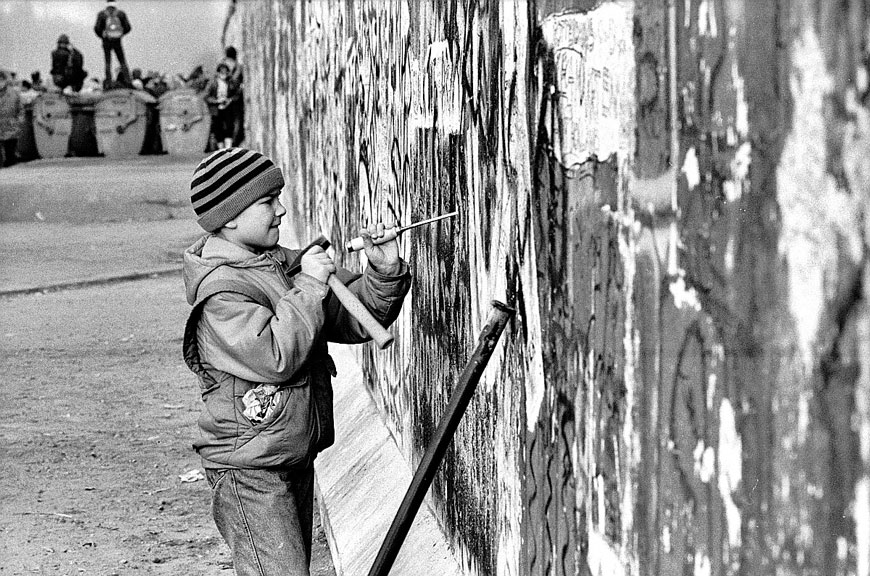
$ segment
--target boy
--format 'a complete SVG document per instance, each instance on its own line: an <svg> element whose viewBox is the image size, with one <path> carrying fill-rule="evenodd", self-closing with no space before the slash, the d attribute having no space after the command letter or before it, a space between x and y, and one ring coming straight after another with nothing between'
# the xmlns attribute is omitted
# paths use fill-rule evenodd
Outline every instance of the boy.
<svg viewBox="0 0 870 576"><path fill-rule="evenodd" d="M260 153L239 147L216 150L196 167L191 185L191 200L200 225L209 233L185 251L183 271L188 301L194 306L184 333L185 362L199 377L205 407L199 419L200 438L193 446L200 455L212 490L212 512L219 531L231 549L237 575L309 574L313 503L313 459L334 441L331 377L336 369L327 351L327 340L349 343L367 341L368 335L329 292L326 280L335 273L385 326L395 320L411 283L407 265L399 258L396 240L376 246L371 241L383 234L383 224L362 231L369 265L362 277L337 268L325 252L317 245L303 252L280 247L278 225L286 212L278 198L284 182L280 169Z"/></svg>

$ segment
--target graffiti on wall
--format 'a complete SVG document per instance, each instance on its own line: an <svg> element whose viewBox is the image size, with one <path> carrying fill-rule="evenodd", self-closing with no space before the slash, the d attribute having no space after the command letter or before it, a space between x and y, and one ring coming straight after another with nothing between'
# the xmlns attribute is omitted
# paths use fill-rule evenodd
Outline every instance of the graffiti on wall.
<svg viewBox="0 0 870 576"><path fill-rule="evenodd" d="M633 143L634 123L632 87L634 60L630 31L631 11L620 5L610 4L584 14L557 14L542 21L537 67L540 99L535 163L538 182L535 193L542 211L537 216L545 284L538 295L548 321L544 325L546 389L543 406L534 430L527 436L527 542L524 554L529 574L576 573L587 565L593 573L626 573L634 504L631 477L635 448L633 439L624 434L631 425L633 396L631 318L626 312L632 294L632 227L625 185Z"/></svg>
<svg viewBox="0 0 870 576"><path fill-rule="evenodd" d="M457 209L460 217L403 236L401 250L414 269L414 287L396 327L397 342L388 352L361 351L368 385L411 466L415 465L437 424L493 299L507 301L518 311L493 358L433 486L433 505L469 574L767 574L772 568L870 576L870 450L866 337L865 283L868 131L866 61L858 57L867 31L848 22L868 19L858 0L842 2L852 21L819 2L819 9L732 0L536 1L239 1L231 28L245 56L250 144L272 154L287 174L288 222L283 237L299 245L324 232L337 246L361 224L389 218L403 224ZM361 266L360 256L335 253L349 267Z"/></svg>

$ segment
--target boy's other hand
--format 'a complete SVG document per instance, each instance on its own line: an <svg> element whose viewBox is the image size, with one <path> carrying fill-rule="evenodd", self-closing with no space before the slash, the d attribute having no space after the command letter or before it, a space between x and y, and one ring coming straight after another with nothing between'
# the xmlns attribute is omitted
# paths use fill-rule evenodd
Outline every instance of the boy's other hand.
<svg viewBox="0 0 870 576"><path fill-rule="evenodd" d="M313 277L321 282L326 283L330 274L335 273L336 269L335 265L326 252L319 246L313 246L301 257L301 271L306 274Z"/></svg>
<svg viewBox="0 0 870 576"><path fill-rule="evenodd" d="M369 263L376 271L386 275L398 275L401 270L401 264L397 239L393 239L381 244L374 244L373 240L383 237L387 228L382 222L377 224L369 226L360 230L360 235L363 240L365 253Z"/></svg>

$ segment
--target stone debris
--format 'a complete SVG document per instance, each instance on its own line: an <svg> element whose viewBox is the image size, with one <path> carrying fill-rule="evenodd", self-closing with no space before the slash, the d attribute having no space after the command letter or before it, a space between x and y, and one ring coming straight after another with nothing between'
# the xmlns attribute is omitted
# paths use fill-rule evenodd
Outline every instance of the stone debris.
<svg viewBox="0 0 870 576"><path fill-rule="evenodd" d="M244 414L253 424L258 424L271 415L275 407L279 402L281 392L277 386L268 384L261 384L250 390L243 396L242 401L245 406Z"/></svg>
<svg viewBox="0 0 870 576"><path fill-rule="evenodd" d="M201 470L197 469L193 469L183 474L179 475L180 481L183 483L190 483L205 479L205 477Z"/></svg>

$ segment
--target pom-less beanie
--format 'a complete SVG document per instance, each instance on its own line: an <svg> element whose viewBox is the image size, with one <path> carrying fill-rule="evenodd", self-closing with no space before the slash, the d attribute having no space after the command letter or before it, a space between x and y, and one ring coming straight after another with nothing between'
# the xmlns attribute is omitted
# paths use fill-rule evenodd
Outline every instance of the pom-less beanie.
<svg viewBox="0 0 870 576"><path fill-rule="evenodd" d="M261 153L243 148L227 148L218 150L202 160L195 169L191 183L191 203L198 218L197 223L208 232L214 232L234 218L255 201L284 186L284 181L281 171L274 163Z"/></svg>

